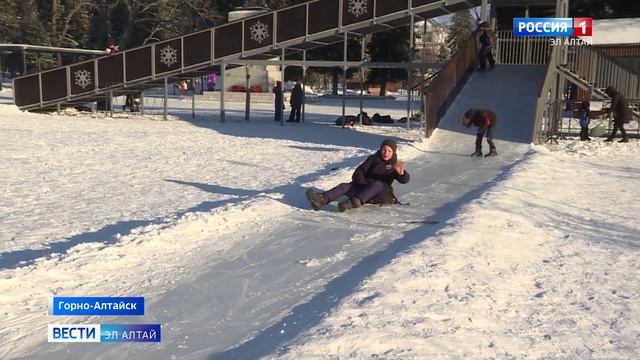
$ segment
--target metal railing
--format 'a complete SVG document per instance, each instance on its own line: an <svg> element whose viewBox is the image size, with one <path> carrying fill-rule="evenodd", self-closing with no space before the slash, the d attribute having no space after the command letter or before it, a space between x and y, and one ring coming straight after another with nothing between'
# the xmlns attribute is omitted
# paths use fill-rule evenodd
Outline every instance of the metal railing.
<svg viewBox="0 0 640 360"><path fill-rule="evenodd" d="M497 38L496 45L496 59L497 63L502 64L533 65L539 65L546 64L552 49L551 43L548 37L515 37L511 31L496 31Z"/></svg>
<svg viewBox="0 0 640 360"><path fill-rule="evenodd" d="M580 129L579 118L579 110L581 101L575 101L568 104L564 101L560 101L560 107L565 110L558 127L554 133L560 138L567 137L575 137L579 136ZM606 99L602 101L601 110L591 110L590 115L590 123L589 128L592 129L599 126L604 130L603 136L608 136L613 131L613 119L607 111L611 106L611 99ZM625 129L628 137L640 140L640 99L627 99L632 115L630 121L624 124ZM594 107L592 102L592 108Z"/></svg>
<svg viewBox="0 0 640 360"><path fill-rule="evenodd" d="M569 45L567 51L566 64L563 65L566 69L593 85L596 88L605 88L609 86L613 86L627 98L640 98L640 75L632 70L627 68L621 63L612 58L608 57L599 50L590 46L578 45Z"/></svg>
<svg viewBox="0 0 640 360"><path fill-rule="evenodd" d="M452 100L454 91L470 68L475 64L478 52L476 40L474 36L472 36L465 41L452 57L424 89L423 95L426 117L425 136L430 137L433 131L437 128L440 118L444 113Z"/></svg>
<svg viewBox="0 0 640 360"><path fill-rule="evenodd" d="M551 50L544 79L541 83L538 98L536 105L536 111L533 131L532 142L539 145L549 139L553 138L558 127L559 115L559 105L554 100L556 97L558 82L557 64L560 53L557 47L551 48Z"/></svg>

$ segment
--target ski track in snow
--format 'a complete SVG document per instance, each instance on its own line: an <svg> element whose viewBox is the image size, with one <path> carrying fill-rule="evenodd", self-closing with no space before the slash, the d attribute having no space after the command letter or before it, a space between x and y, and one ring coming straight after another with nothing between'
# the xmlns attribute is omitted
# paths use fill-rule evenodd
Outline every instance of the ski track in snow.
<svg viewBox="0 0 640 360"><path fill-rule="evenodd" d="M318 325L302 335L291 345L270 358L289 359L387 358L391 359L458 358L543 359L560 358L635 359L639 354L640 325L638 258L640 243L640 227L635 216L640 210L638 202L623 195L640 183L637 176L628 176L640 171L637 163L627 165L630 153L637 156L640 146L633 144L631 151L616 144L609 146L602 143L583 144L570 141L554 153L543 147L536 147L536 154L512 172L507 180L497 185L481 198L468 204L447 228L430 241L420 244L366 281ZM609 203L611 188L610 177L623 178L618 207L600 206ZM605 153L605 157L592 158L594 153ZM617 210L621 214L611 214L606 210Z"/></svg>

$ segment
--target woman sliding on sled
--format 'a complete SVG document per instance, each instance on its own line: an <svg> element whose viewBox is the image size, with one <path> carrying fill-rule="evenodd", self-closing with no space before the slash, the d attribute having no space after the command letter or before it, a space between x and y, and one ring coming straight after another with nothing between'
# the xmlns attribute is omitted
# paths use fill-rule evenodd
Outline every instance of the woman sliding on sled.
<svg viewBox="0 0 640 360"><path fill-rule="evenodd" d="M407 183L410 178L409 173L405 171L403 163L396 157L396 144L393 140L387 139L382 142L379 150L374 154L370 156L361 164L357 168L352 176L352 182L340 184L332 189L323 193L317 193L310 189L306 190L306 196L314 210L319 210L321 206L332 202L342 195L346 195L348 199L339 203L338 208L342 212L348 209L360 207L363 203L392 204L397 202L391 184L395 180L403 184Z"/></svg>

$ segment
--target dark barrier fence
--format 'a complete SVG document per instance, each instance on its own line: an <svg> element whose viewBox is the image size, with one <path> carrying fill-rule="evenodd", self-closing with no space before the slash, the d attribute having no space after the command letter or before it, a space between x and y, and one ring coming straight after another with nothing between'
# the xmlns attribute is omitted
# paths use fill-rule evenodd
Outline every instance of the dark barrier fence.
<svg viewBox="0 0 640 360"><path fill-rule="evenodd" d="M478 49L475 37L473 36L466 40L449 61L426 87L424 91L426 114L426 124L425 133L426 137L430 137L433 132L437 127L440 119L446 111L465 81L476 61Z"/></svg>

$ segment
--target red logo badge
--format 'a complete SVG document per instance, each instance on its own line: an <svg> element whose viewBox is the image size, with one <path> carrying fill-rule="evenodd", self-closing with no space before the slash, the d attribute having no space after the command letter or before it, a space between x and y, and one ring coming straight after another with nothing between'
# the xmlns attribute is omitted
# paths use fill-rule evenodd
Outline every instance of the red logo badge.
<svg viewBox="0 0 640 360"><path fill-rule="evenodd" d="M592 36L592 18L573 18L573 35L577 37L586 36Z"/></svg>

